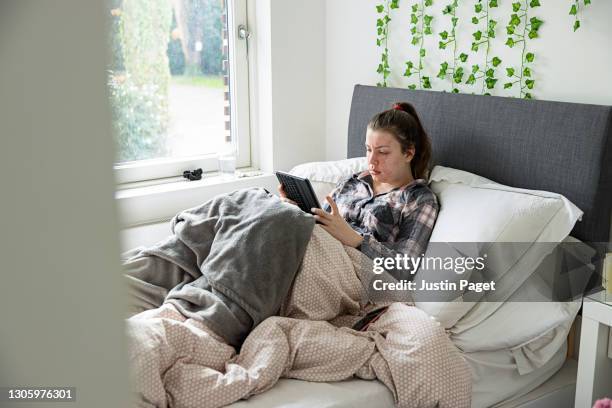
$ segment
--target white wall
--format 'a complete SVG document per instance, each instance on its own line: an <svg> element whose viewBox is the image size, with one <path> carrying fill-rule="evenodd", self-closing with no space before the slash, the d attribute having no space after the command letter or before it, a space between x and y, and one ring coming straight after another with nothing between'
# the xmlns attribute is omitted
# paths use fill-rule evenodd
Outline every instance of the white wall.
<svg viewBox="0 0 612 408"><path fill-rule="evenodd" d="M530 50L536 53L535 72L536 87L533 93L539 99L611 105L612 101L612 77L609 72L612 65L612 47L608 44L612 36L612 1L595 1L579 15L583 26L576 32L571 31L573 20L568 14L570 2L558 0L541 1L542 7L533 10L544 22L540 30L540 38L529 42ZM373 0L335 0L326 2L327 47L326 52L326 157L330 160L345 157L349 109L353 86L357 84L375 85L381 78L375 71L380 59L381 50L376 46L376 5L381 2ZM400 2L401 7L395 14L391 23L390 56L392 74L388 86L405 87L409 82L401 75L405 69L404 62L408 57L415 57L417 49L410 45L409 2ZM505 65L516 60L518 49L511 49L505 46L505 28L510 12L510 2L503 1L495 16L499 21L498 38L492 51L504 61L498 75L501 83L505 82ZM440 14L434 13L434 35L427 37L427 51L430 56L430 76L435 77L443 56L438 49L438 32L447 26ZM473 27L466 16L461 16L458 31L460 49L469 49ZM436 80L432 83L435 91L449 88L448 83L441 84ZM497 90L496 95L513 95L512 91ZM440 3L436 2L431 10L441 9Z"/></svg>
<svg viewBox="0 0 612 408"><path fill-rule="evenodd" d="M323 0L254 0L249 3L249 26L254 28L249 50L255 69L252 75L253 99L252 130L259 141L259 148L254 151L255 162L264 170L288 170L295 165L308 161L325 160L325 45L326 41L325 8L327 2Z"/></svg>
<svg viewBox="0 0 612 408"><path fill-rule="evenodd" d="M114 183L112 171L113 153L106 89L106 36L104 2L22 0L0 3L0 232L0 386L59 386L76 387L76 403L3 403L2 406L127 407L127 366L123 331L124 289L120 279L118 225L113 197Z"/></svg>

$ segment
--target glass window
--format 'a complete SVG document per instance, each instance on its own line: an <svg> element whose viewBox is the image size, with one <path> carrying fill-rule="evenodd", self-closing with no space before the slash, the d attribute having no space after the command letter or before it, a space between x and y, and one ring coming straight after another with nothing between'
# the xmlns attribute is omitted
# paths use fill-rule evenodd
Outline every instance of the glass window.
<svg viewBox="0 0 612 408"><path fill-rule="evenodd" d="M236 13L246 16L246 4L229 0L110 0L108 7L110 18L110 60L108 76L114 135L116 142L116 168L119 172L119 182L125 182L181 175L184 169L203 168L205 172L217 170L217 155L231 151L236 155L240 149L243 156L238 165L248 165L249 135L238 135L236 129L249 129L234 122L234 115L248 121L247 115L235 115L236 75L247 76L231 69L247 69L246 64L237 64L231 59L240 58L246 60L246 44L232 35Z"/></svg>

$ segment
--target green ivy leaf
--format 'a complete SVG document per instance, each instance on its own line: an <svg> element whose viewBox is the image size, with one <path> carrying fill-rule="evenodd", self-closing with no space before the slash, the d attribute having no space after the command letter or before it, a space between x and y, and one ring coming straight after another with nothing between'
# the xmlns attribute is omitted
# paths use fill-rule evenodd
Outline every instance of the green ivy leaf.
<svg viewBox="0 0 612 408"><path fill-rule="evenodd" d="M412 75L412 71L408 69L404 72L404 74L403 75L407 77L410 77Z"/></svg>
<svg viewBox="0 0 612 408"><path fill-rule="evenodd" d="M433 16L428 15L424 15L423 17L425 25L430 25L433 19Z"/></svg>
<svg viewBox="0 0 612 408"><path fill-rule="evenodd" d="M495 77L494 76L494 69L490 68L485 72L486 77L491 78Z"/></svg>
<svg viewBox="0 0 612 408"><path fill-rule="evenodd" d="M379 27L377 29L377 33L379 36L382 35L383 31L383 28Z"/></svg>
<svg viewBox="0 0 612 408"><path fill-rule="evenodd" d="M424 34L426 35L430 35L432 34L432 30L430 26L426 26L424 30Z"/></svg>
<svg viewBox="0 0 612 408"><path fill-rule="evenodd" d="M443 10L443 14L446 15L452 13L453 8L452 7L451 5L446 5L448 6L445 6Z"/></svg>
<svg viewBox="0 0 612 408"><path fill-rule="evenodd" d="M481 3L477 3L474 7L476 13L478 13L482 12L483 7Z"/></svg>
<svg viewBox="0 0 612 408"><path fill-rule="evenodd" d="M514 12L518 12L519 11L521 7L521 3L519 2L515 2L513 3L512 4L512 8Z"/></svg>
<svg viewBox="0 0 612 408"><path fill-rule="evenodd" d="M438 73L437 77L443 79L446 77L448 68L448 63L446 62L442 62L444 63L441 63L439 72Z"/></svg>
<svg viewBox="0 0 612 408"><path fill-rule="evenodd" d="M477 50L478 52L479 47L478 43L473 42L471 46L471 50L476 52Z"/></svg>
<svg viewBox="0 0 612 408"><path fill-rule="evenodd" d="M514 40L510 37L509 36L505 44L511 48L512 48L515 44Z"/></svg>
<svg viewBox="0 0 612 408"><path fill-rule="evenodd" d="M378 39L376 41L377 46L381 47L379 46L381 46L381 41L382 40Z"/></svg>
<svg viewBox="0 0 612 408"><path fill-rule="evenodd" d="M574 3L571 7L569 14L572 15L576 15L577 13L577 8L575 4Z"/></svg>
<svg viewBox="0 0 612 408"><path fill-rule="evenodd" d="M573 27L573 31L575 32L576 30L580 28L580 22L579 20L575 20Z"/></svg>
<svg viewBox="0 0 612 408"><path fill-rule="evenodd" d="M535 85L535 81L531 79L529 79L525 81L525 85L526 85L528 89L533 89L534 85Z"/></svg>
<svg viewBox="0 0 612 408"><path fill-rule="evenodd" d="M494 8L494 7L498 7L498 1L496 0L490 0L489 3L489 7Z"/></svg>
<svg viewBox="0 0 612 408"><path fill-rule="evenodd" d="M520 25L521 21L520 17L516 14L512 14L511 16L510 25L516 26Z"/></svg>
<svg viewBox="0 0 612 408"><path fill-rule="evenodd" d="M491 38L495 38L495 31L493 29L489 29L487 33L488 37Z"/></svg>
<svg viewBox="0 0 612 408"><path fill-rule="evenodd" d="M523 71L523 75L527 77L531 77L531 71L529 67L525 67Z"/></svg>
<svg viewBox="0 0 612 408"><path fill-rule="evenodd" d="M451 92L454 93L459 93L459 90L457 88L453 88Z"/></svg>
<svg viewBox="0 0 612 408"><path fill-rule="evenodd" d="M490 19L492 20L489 20L488 27L490 29L494 29L496 27L497 23L497 22L498 21Z"/></svg>
<svg viewBox="0 0 612 408"><path fill-rule="evenodd" d="M423 88L426 89L431 89L430 77L424 76L422 77L423 81Z"/></svg>
<svg viewBox="0 0 612 408"><path fill-rule="evenodd" d="M416 13L418 10L418 4L414 4L411 8L413 13Z"/></svg>
<svg viewBox="0 0 612 408"><path fill-rule="evenodd" d="M473 85L475 83L476 79L474 75L472 74L470 74L470 75L466 81L466 84Z"/></svg>
<svg viewBox="0 0 612 408"><path fill-rule="evenodd" d="M465 63L467 61L468 57L468 55L464 53L461 53L459 57L460 61Z"/></svg>
<svg viewBox="0 0 612 408"><path fill-rule="evenodd" d="M426 50L423 48L422 47L419 51L420 58L421 57L425 57L426 53Z"/></svg>
<svg viewBox="0 0 612 408"><path fill-rule="evenodd" d="M524 99L532 99L532 95L530 93L526 93L524 96Z"/></svg>
<svg viewBox="0 0 612 408"><path fill-rule="evenodd" d="M382 20L383 19L377 19L377 27L381 27L385 25L384 24Z"/></svg>
<svg viewBox="0 0 612 408"><path fill-rule="evenodd" d="M410 31L411 31L411 32L413 35L416 34L417 30L417 27L415 26L413 26Z"/></svg>
<svg viewBox="0 0 612 408"><path fill-rule="evenodd" d="M385 15L383 18L384 22L387 24L391 21L391 17L390 19L389 15Z"/></svg>
<svg viewBox="0 0 612 408"><path fill-rule="evenodd" d="M541 5L539 1L540 0L531 0L529 5L533 8L534 7L539 7Z"/></svg>
<svg viewBox="0 0 612 408"><path fill-rule="evenodd" d="M418 22L418 18L416 14L411 14L411 23L413 24L417 24Z"/></svg>
<svg viewBox="0 0 612 408"><path fill-rule="evenodd" d="M529 30L528 37L531 39L533 39L538 37L537 31L533 30L531 30L530 32Z"/></svg>
<svg viewBox="0 0 612 408"><path fill-rule="evenodd" d="M504 84L504 89L507 89L512 87L513 85L513 83L512 82L508 82Z"/></svg>
<svg viewBox="0 0 612 408"><path fill-rule="evenodd" d="M432 6L433 2L433 0L425 0L424 4L426 5L424 6Z"/></svg>
<svg viewBox="0 0 612 408"><path fill-rule="evenodd" d="M392 0L391 5L390 3L390 7L391 9L395 9L399 8L399 0Z"/></svg>
<svg viewBox="0 0 612 408"><path fill-rule="evenodd" d="M407 69L411 69L415 66L414 65L412 61L408 61L407 63L406 61Z"/></svg>
<svg viewBox="0 0 612 408"><path fill-rule="evenodd" d="M535 17L531 17L533 18L530 18L531 28L532 30L536 30L537 31L540 27L542 25L543 21Z"/></svg>
<svg viewBox="0 0 612 408"><path fill-rule="evenodd" d="M376 9L378 13L382 13L384 10L384 6L382 5L378 5L377 4Z"/></svg>
<svg viewBox="0 0 612 408"><path fill-rule="evenodd" d="M449 35L447 31L446 30L439 33L439 36L444 40L448 39L448 35Z"/></svg>
<svg viewBox="0 0 612 408"><path fill-rule="evenodd" d="M377 73L382 73L384 69L382 64L379 64L377 69Z"/></svg>
<svg viewBox="0 0 612 408"><path fill-rule="evenodd" d="M526 61L529 62L533 62L535 58L535 55L533 53L529 52L528 52L525 57Z"/></svg>
<svg viewBox="0 0 612 408"><path fill-rule="evenodd" d="M476 41L479 41L480 40L482 36L482 32L480 31L481 30L477 31L472 34Z"/></svg>
<svg viewBox="0 0 612 408"><path fill-rule="evenodd" d="M473 24L477 24L479 23L479 19L476 17L472 17L471 21Z"/></svg>
<svg viewBox="0 0 612 408"><path fill-rule="evenodd" d="M508 77L512 77L515 73L515 69L513 68L506 68L507 74Z"/></svg>
<svg viewBox="0 0 612 408"><path fill-rule="evenodd" d="M591 0L584 0L584 4L585 6L591 4Z"/></svg>
<svg viewBox="0 0 612 408"><path fill-rule="evenodd" d="M408 86L408 89L414 90L416 89L416 85L414 84L412 84Z"/></svg>
<svg viewBox="0 0 612 408"><path fill-rule="evenodd" d="M439 49L446 49L446 45L447 45L445 42L441 41L439 41Z"/></svg>
<svg viewBox="0 0 612 408"><path fill-rule="evenodd" d="M472 73L476 73L478 72L480 68L478 64L474 64L476 65L472 65Z"/></svg>
<svg viewBox="0 0 612 408"><path fill-rule="evenodd" d="M453 75L453 79L455 83L461 83L464 73L462 68L460 68L456 70Z"/></svg>
<svg viewBox="0 0 612 408"><path fill-rule="evenodd" d="M419 43L420 39L420 37L418 36L414 36L411 41L412 45L417 45Z"/></svg>
<svg viewBox="0 0 612 408"><path fill-rule="evenodd" d="M500 63L501 65L502 60L501 59L497 57L493 57L492 61L492 65L495 67L497 67Z"/></svg>
<svg viewBox="0 0 612 408"><path fill-rule="evenodd" d="M494 78L486 78L485 81L487 89L492 89L494 88L496 83L498 80Z"/></svg>
<svg viewBox="0 0 612 408"><path fill-rule="evenodd" d="M458 17L453 17L452 16L451 21L454 28L456 26L458 21Z"/></svg>
<svg viewBox="0 0 612 408"><path fill-rule="evenodd" d="M511 25L508 25L506 28L508 36L509 35L513 35L515 32L515 27Z"/></svg>

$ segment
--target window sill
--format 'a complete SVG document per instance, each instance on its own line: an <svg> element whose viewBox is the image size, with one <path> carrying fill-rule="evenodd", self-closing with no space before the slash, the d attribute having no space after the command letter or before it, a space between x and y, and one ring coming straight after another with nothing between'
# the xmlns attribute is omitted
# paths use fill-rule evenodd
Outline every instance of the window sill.
<svg viewBox="0 0 612 408"><path fill-rule="evenodd" d="M174 178L155 182L155 184L145 183L135 183L118 187L115 197L118 208L121 227L126 228L160 222L167 221L181 210L199 205L219 194L227 193L241 188L260 187L265 188L272 192L276 191L277 179L273 174L267 173L249 177L223 176L213 173L203 174L202 180L190 181L179 178Z"/></svg>

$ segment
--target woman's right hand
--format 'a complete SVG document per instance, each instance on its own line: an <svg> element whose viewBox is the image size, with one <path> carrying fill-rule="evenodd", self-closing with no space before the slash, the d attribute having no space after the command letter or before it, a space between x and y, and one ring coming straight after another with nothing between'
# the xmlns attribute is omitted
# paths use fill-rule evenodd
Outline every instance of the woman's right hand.
<svg viewBox="0 0 612 408"><path fill-rule="evenodd" d="M277 187L280 197L281 201L297 206L298 204L292 200L288 198L287 197L286 193L282 184L281 184Z"/></svg>

